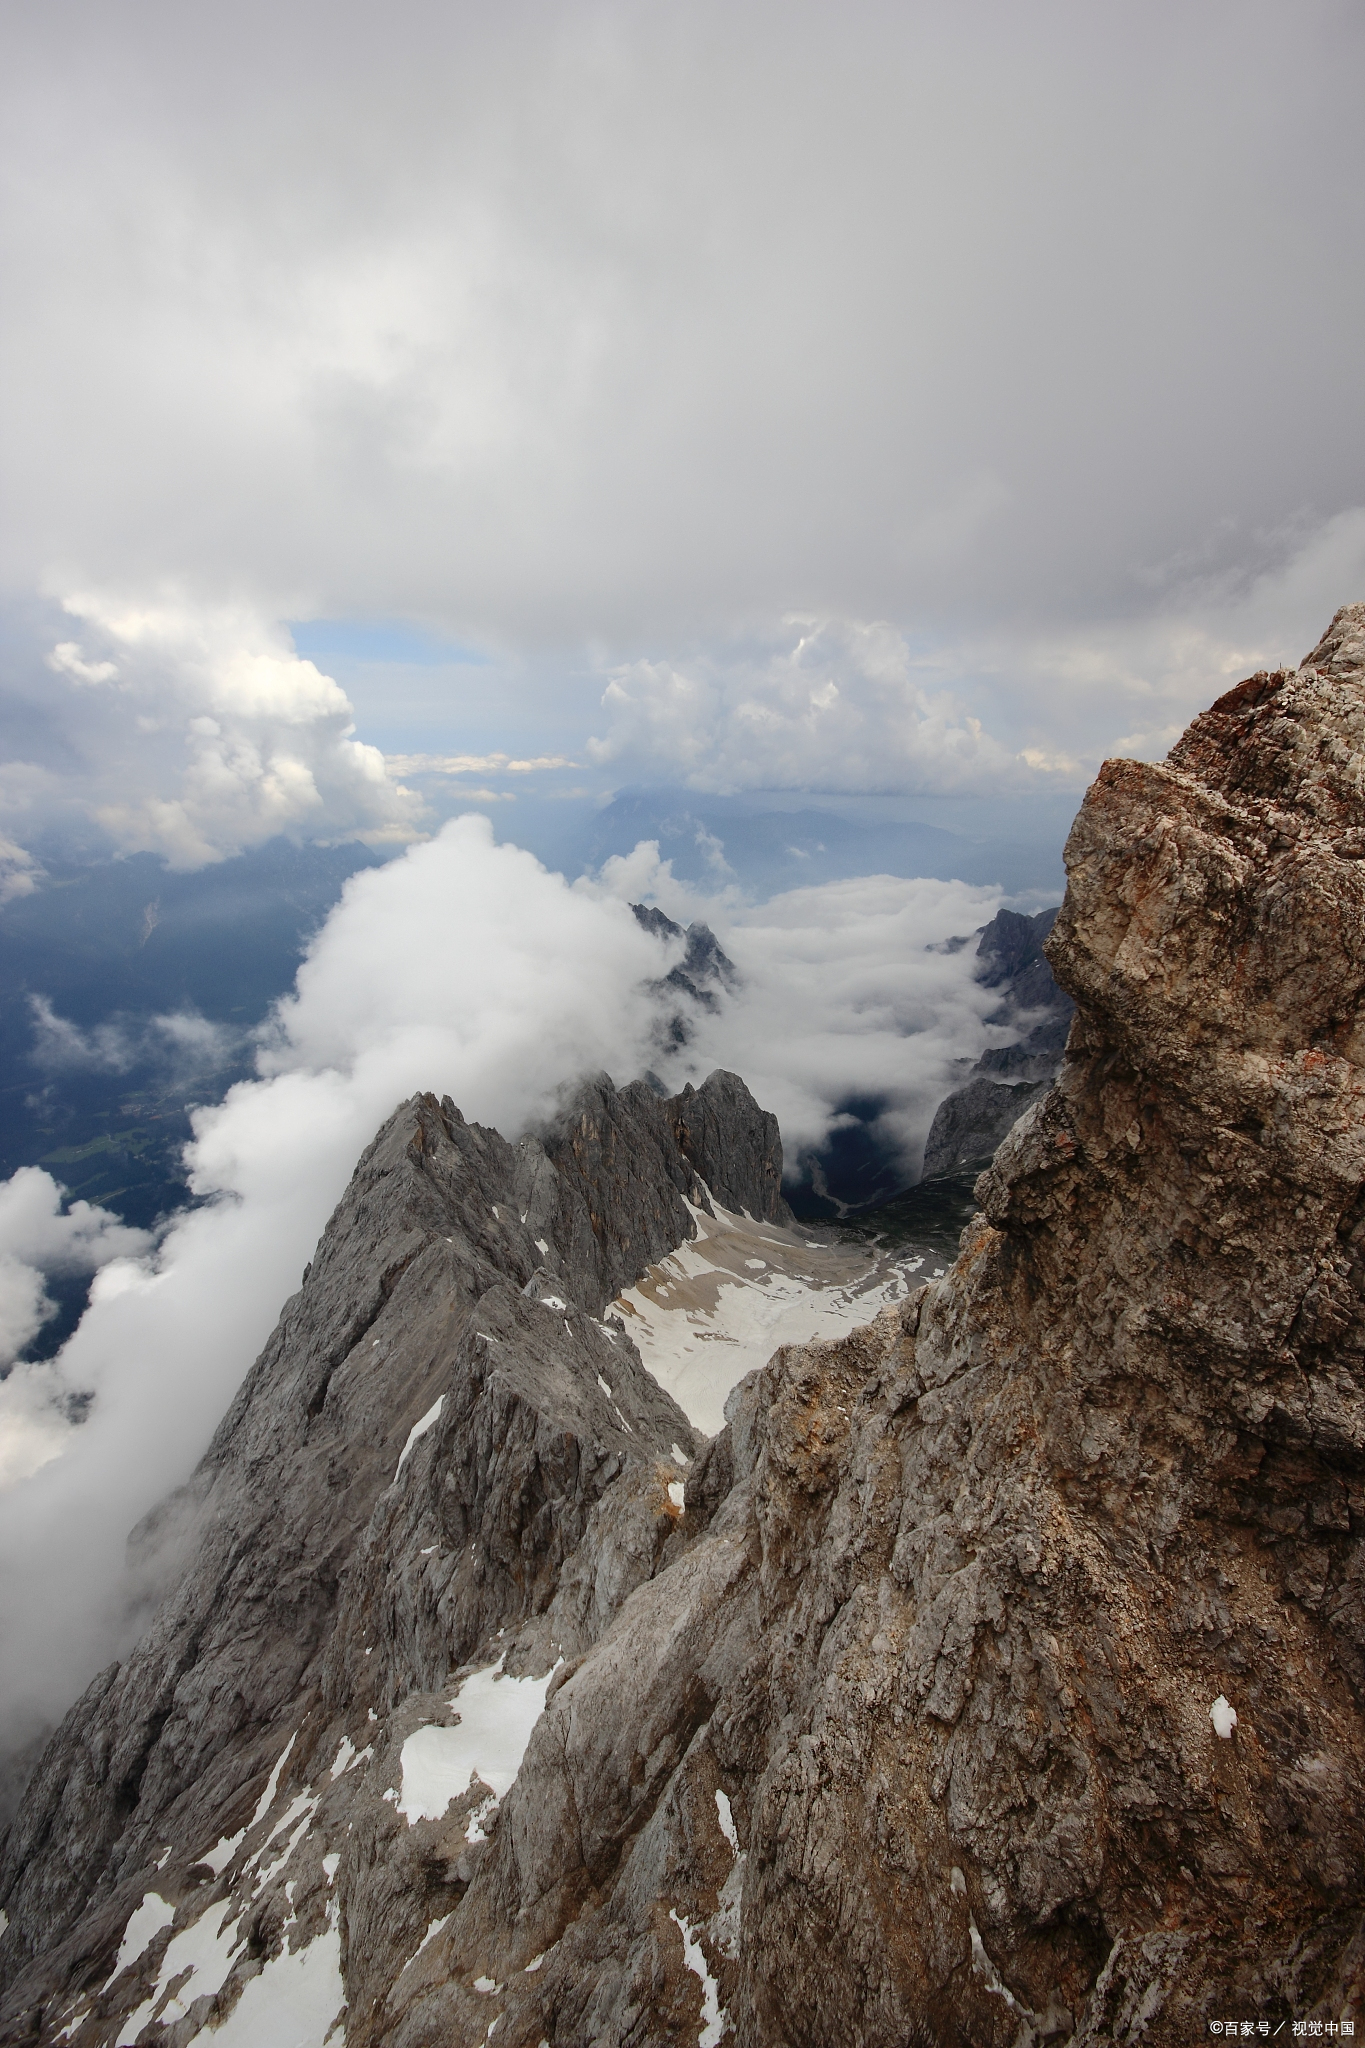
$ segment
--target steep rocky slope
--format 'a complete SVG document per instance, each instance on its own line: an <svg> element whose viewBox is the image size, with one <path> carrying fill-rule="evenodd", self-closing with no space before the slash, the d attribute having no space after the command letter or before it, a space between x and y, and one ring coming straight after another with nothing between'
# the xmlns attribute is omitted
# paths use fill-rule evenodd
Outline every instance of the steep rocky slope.
<svg viewBox="0 0 1365 2048"><path fill-rule="evenodd" d="M551 1130L514 1148L429 1095L402 1106L365 1154L307 1272L191 1482L135 1540L188 1560L139 1650L98 1677L49 1746L5 1843L0 1889L7 1920L0 1948L19 2039L41 2030L54 1986L81 1977L153 1881L166 1896L198 1856L239 1824L288 1735L307 1725L293 1759L302 1769L321 1740L363 1749L370 1716L445 1680L480 1647L531 1618L541 1668L586 1646L637 1579L655 1569L677 1519L675 1488L698 1443L687 1417L644 1371L620 1326L597 1321L615 1293L692 1232L694 1210L712 1206L696 1167L721 1166L729 1194L757 1218L783 1218L778 1130L733 1076L721 1074L667 1103L639 1083L618 1092L605 1077L586 1085ZM590 1529L588 1561L573 1561Z"/></svg>
<svg viewBox="0 0 1365 2048"><path fill-rule="evenodd" d="M631 1597L601 1644L549 1703L484 1866L398 1997L388 2038L407 2047L440 2040L475 1969L501 1987L503 2042L655 2041L713 2011L745 2042L1186 2042L1218 2021L1356 2020L1362 1995L1365 1819L1362 1605L1365 1097L1359 1039L1365 932L1365 607L1350 608L1298 672L1253 678L1197 722L1165 766L1109 763L1088 796L1068 846L1069 892L1048 952L1079 1013L1062 1082L1015 1132L980 1186L983 1213L943 1282L846 1342L783 1355L742 1390L688 1489L685 1554Z"/></svg>
<svg viewBox="0 0 1365 2048"><path fill-rule="evenodd" d="M634 1210L584 1237L574 1205L622 1155L601 1099L563 1172L507 1152L509 1222L445 1205L426 1238L373 1230L364 1175L401 1155L427 1200L426 1162L496 1145L419 1103L420 1143L395 1125L359 1174L352 1250L412 1321L338 1322L326 1290L297 1297L209 1457L202 1512L214 1594L175 1592L147 1642L76 1709L50 1751L6 1854L8 2041L258 2041L265 2000L295 1995L319 2044L342 2004L349 2043L641 2048L662 2042L1008 2048L1051 2040L1173 2048L1231 2023L1365 2025L1365 1551L1365 606L1353 606L1298 671L1252 677L1196 722L1165 764L1107 763L1068 842L1068 894L1047 954L1078 1010L1061 1079L1000 1149L953 1270L840 1342L788 1348L734 1390L724 1430L700 1445L597 1315L639 1246ZM350 1569L288 1498L317 1389L344 1520L359 1533ZM658 1144L657 1235L687 1163L641 1101L639 1145ZM558 1263L508 1282L505 1259L535 1201ZM402 1419L355 1408L387 1343ZM447 1234L462 1278L416 1296L421 1258L440 1264ZM271 1577L251 1580L249 1530L270 1524ZM495 1699L504 1748L478 1732Z"/></svg>

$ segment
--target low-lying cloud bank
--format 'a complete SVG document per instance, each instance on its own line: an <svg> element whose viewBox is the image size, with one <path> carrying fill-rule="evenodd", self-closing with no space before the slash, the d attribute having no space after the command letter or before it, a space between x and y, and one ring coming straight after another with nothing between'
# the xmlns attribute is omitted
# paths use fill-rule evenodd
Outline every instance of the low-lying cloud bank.
<svg viewBox="0 0 1365 2048"><path fill-rule="evenodd" d="M693 1034L686 1048L658 1066L671 1088L723 1065L742 1074L760 1101L780 1118L789 1172L849 1117L843 1104L879 1105L879 1149L897 1157L906 1183L918 1172L927 1125L949 1084L952 1062L988 1040L982 1020L993 1001L972 977L972 953L939 951L944 937L973 933L999 907L999 893L958 882L873 875L789 891L753 907L733 888L712 896L675 878L655 842L645 842L629 856L607 860L597 881L579 886L658 903L677 922L700 918L709 923L744 977L736 997L690 1020Z"/></svg>
<svg viewBox="0 0 1365 2048"><path fill-rule="evenodd" d="M48 1461L0 1494L0 1625L7 1648L0 1694L0 1741L12 1747L52 1720L126 1639L138 1593L123 1569L123 1538L148 1507L185 1478L291 1292L362 1148L399 1098L422 1086L450 1092L468 1116L514 1134L552 1111L566 1081L604 1067L622 1082L653 1065L672 1086L719 1063L737 1068L781 1118L790 1152L820 1142L849 1093L885 1092L898 1106L909 1154L955 1057L975 1052L988 1037L989 994L971 982L969 955L925 951L949 933L971 931L994 912L997 894L960 884L876 879L799 892L755 911L732 899L689 900L649 848L574 887L517 848L495 846L486 820L466 816L389 865L355 876L310 951L259 1055L260 1075L197 1116L190 1179L205 1205L179 1217L154 1251L97 1213L57 1215L55 1187L42 1173L9 1184L10 1207L101 1268L82 1324L51 1367L16 1368L0 1389L0 1432ZM743 972L744 986L670 1063L660 1047L658 1001L647 989L673 957L633 919L626 897L654 891L673 916L707 912ZM69 1423L62 1402L91 1395L86 1421Z"/></svg>

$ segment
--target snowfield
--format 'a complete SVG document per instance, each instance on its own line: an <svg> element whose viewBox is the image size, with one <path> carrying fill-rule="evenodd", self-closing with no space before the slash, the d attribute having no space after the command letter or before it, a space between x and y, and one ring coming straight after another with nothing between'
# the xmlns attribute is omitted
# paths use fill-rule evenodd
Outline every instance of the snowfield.
<svg viewBox="0 0 1365 2048"><path fill-rule="evenodd" d="M638 1283L618 1296L607 1313L620 1316L646 1367L702 1431L712 1435L723 1426L725 1401L732 1388L751 1371L766 1364L778 1347L841 1336L913 1290L926 1259L920 1253L876 1254L860 1246L813 1241L799 1225L789 1230L717 1208L715 1217L689 1205L698 1234L648 1270Z"/></svg>

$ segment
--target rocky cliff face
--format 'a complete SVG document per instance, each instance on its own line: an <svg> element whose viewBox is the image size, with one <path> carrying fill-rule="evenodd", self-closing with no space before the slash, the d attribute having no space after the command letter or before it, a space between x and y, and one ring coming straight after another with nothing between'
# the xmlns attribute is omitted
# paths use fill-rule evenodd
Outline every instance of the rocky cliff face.
<svg viewBox="0 0 1365 2048"><path fill-rule="evenodd" d="M1017 1120L1044 1095L1058 1074L1075 1005L1056 982L1042 948L1058 912L1051 908L1030 917L1003 908L980 934L976 951L978 980L1001 993L1001 1003L988 1021L1015 1029L1014 1042L987 1050L967 1071L961 1084L939 1105L927 1136L922 1171L924 1179L979 1166L991 1157Z"/></svg>
<svg viewBox="0 0 1365 2048"><path fill-rule="evenodd" d="M1165 765L1107 764L1068 842L1069 891L1047 952L1078 1011L1061 1080L1001 1148L952 1271L843 1341L786 1349L732 1394L725 1429L703 1445L569 1293L568 1251L531 1270L517 1155L421 1103L368 1156L345 1208L347 1256L376 1278L354 1306L327 1242L205 1465L205 1554L128 1665L101 1678L55 1740L8 1848L9 2039L237 2043L267 1993L315 1982L318 2043L345 1995L348 2042L621 2048L666 2042L1008 2048L1048 2041L1172 2048L1235 2022L1365 2024L1365 1257L1365 607L1348 608L1300 670L1250 679L1195 723ZM289 1499L313 1426L323 1431L354 1553ZM510 1778L487 1748L474 1784L439 1779L442 1742L467 1763L490 1696L521 1733ZM479 1145L506 1175L508 1217L460 1206L461 1162ZM385 1170L437 1205L426 1233L372 1191ZM601 1289L627 1256L583 1244L574 1284ZM368 1388L403 1389L383 1425Z"/></svg>

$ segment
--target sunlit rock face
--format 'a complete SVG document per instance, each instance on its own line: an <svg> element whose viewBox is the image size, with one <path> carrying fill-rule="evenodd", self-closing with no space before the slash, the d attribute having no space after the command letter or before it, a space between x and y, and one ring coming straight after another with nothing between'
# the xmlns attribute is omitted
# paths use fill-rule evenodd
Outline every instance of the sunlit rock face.
<svg viewBox="0 0 1365 2048"><path fill-rule="evenodd" d="M378 1141L195 1483L201 1549L137 1653L98 1682L55 1738L5 1852L7 2041L270 2040L259 2014L298 2011L297 2041L320 2044L342 2008L349 2043L706 2047L1016 2048L1048 2040L1174 2048L1234 2021L1365 2023L1365 1613L1365 1261L1365 607L1350 607L1299 670L1250 679L1198 719L1164 765L1107 764L1068 842L1069 891L1046 950L1077 1011L1060 1080L996 1154L953 1269L838 1340L787 1346L730 1392L724 1427L707 1440L644 1368L606 1304L689 1230L706 1193L668 1105L598 1085L556 1136L523 1155L421 1098ZM730 1083L677 1113L708 1158L748 1161L750 1215L774 1224L771 1141Z"/></svg>

